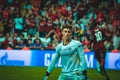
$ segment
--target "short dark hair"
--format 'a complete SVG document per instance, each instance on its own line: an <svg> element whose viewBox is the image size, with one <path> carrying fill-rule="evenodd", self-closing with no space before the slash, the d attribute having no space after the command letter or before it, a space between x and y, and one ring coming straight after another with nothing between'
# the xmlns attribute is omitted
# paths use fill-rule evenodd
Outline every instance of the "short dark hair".
<svg viewBox="0 0 120 80"><path fill-rule="evenodd" d="M72 26L65 25L62 27L62 31L64 28L67 28L71 30L72 32L73 30Z"/></svg>

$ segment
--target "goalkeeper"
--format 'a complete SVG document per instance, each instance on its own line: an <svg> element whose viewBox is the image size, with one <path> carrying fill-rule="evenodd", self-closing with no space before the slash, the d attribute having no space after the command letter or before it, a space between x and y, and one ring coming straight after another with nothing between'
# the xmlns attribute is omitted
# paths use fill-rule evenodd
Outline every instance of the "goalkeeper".
<svg viewBox="0 0 120 80"><path fill-rule="evenodd" d="M54 69L55 65L61 56L61 58L62 70L60 75L58 79L59 80L88 80L87 73L86 69L87 67L84 55L83 48L82 44L79 41L75 40L72 39L72 35L73 31L71 30L73 30L71 26L63 26L62 31L62 39L63 39L61 43L57 45L59 46L56 47L56 53L48 68L46 72L46 75L44 76L44 80L48 80L48 78L53 69Z"/></svg>

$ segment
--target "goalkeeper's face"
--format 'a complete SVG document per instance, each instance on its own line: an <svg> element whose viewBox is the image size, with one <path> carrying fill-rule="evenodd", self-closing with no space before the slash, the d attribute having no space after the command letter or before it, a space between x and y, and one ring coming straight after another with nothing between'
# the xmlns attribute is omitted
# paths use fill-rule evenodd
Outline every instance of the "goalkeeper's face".
<svg viewBox="0 0 120 80"><path fill-rule="evenodd" d="M72 37L72 30L71 30L68 28L64 28L62 31L62 33L63 39L70 40Z"/></svg>

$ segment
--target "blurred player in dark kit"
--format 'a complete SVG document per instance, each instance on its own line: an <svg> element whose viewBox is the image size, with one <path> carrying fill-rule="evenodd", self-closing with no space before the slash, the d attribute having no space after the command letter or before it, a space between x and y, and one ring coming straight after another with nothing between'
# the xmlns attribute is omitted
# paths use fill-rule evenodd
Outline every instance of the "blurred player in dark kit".
<svg viewBox="0 0 120 80"><path fill-rule="evenodd" d="M106 79L106 80L110 80L110 79L106 72L105 67L105 63L106 51L105 42L109 36L108 34L107 36L105 29L101 28L100 28L98 23L95 22L91 24L90 27L91 42L91 47L92 45L95 54L95 58L97 62L97 69L99 73L104 74L104 75Z"/></svg>

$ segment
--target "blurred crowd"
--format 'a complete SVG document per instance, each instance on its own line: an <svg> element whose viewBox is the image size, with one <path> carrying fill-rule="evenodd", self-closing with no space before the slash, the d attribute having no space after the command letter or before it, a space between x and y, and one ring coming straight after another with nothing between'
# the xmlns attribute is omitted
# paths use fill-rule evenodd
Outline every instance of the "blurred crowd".
<svg viewBox="0 0 120 80"><path fill-rule="evenodd" d="M0 49L5 49L9 48L14 49L21 49L25 48L32 49L38 49L42 50L47 49L54 49L61 40L61 30L62 26L72 26L74 31L73 34L73 38L82 42L84 46L84 50L89 51L93 50L92 49L90 43L91 38L89 35L89 29L94 20L98 23L99 23L99 27L105 29L106 31L110 36L106 42L105 43L107 50L109 51L116 50L114 49L120 50L120 0L1 0L0 5Z"/></svg>

